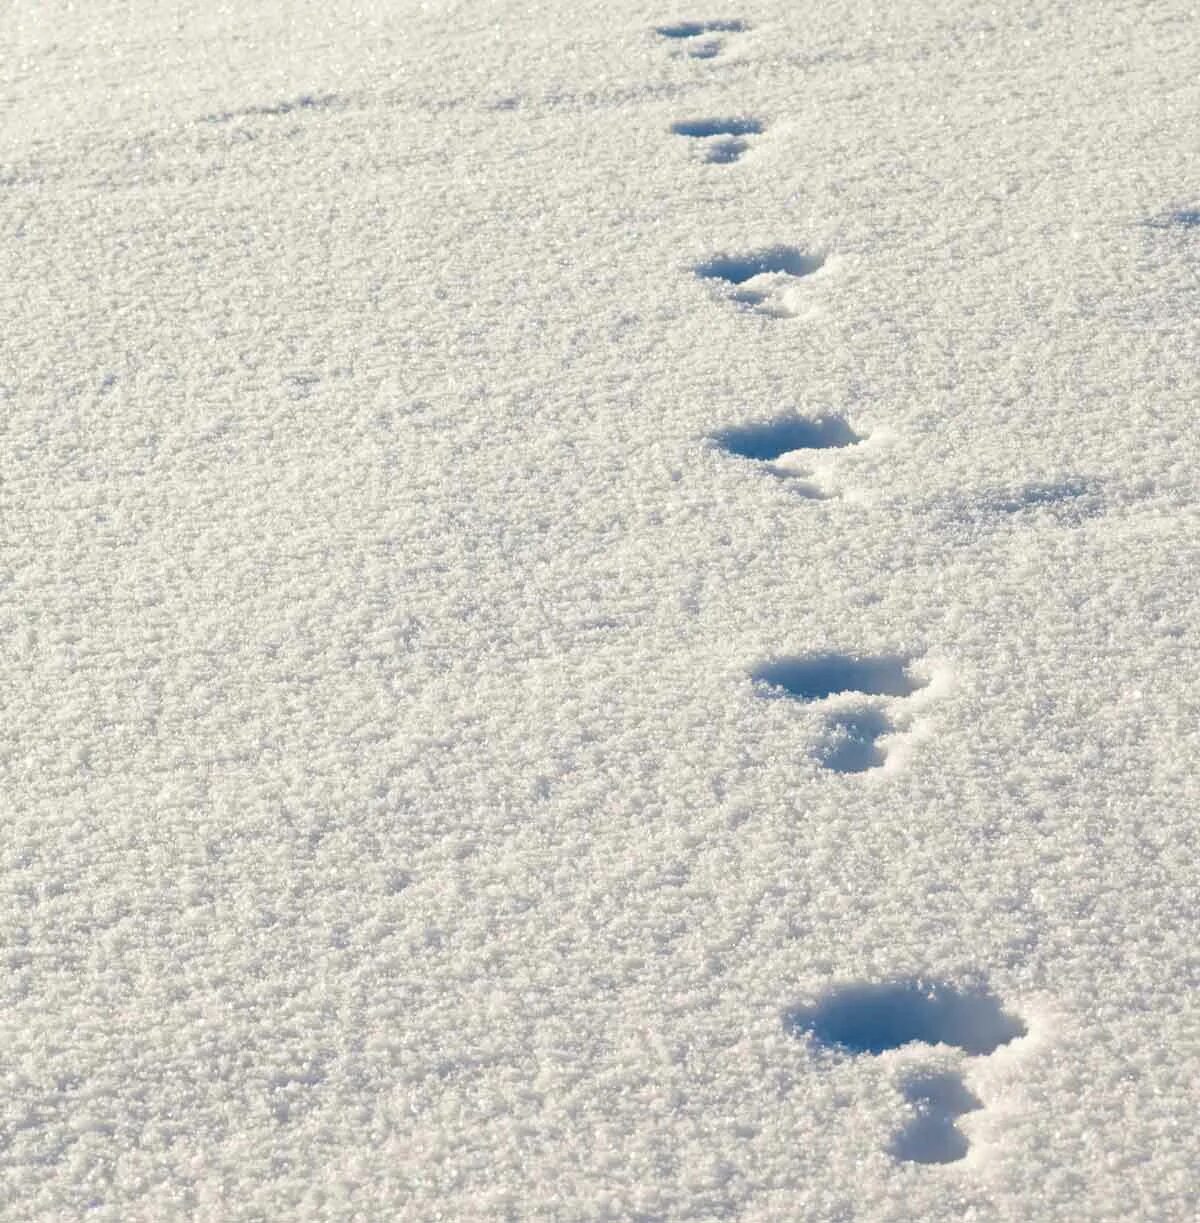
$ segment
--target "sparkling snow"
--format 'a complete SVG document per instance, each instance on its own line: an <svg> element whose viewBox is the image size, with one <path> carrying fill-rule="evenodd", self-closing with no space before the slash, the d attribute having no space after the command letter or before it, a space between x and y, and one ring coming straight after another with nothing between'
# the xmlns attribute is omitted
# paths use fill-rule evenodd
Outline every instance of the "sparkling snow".
<svg viewBox="0 0 1200 1223"><path fill-rule="evenodd" d="M15 1220L962 1220L1190 1220L1196 1216L1200 945L1200 381L1200 21L1185 0L709 4L352 0L14 0L0 17L0 231L7 312L0 336L0 922L0 1218Z"/></svg>

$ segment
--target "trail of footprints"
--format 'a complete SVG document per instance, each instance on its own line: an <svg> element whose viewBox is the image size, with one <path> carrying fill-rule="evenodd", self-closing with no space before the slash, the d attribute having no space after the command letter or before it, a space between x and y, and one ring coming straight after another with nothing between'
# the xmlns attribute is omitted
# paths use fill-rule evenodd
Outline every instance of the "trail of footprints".
<svg viewBox="0 0 1200 1223"><path fill-rule="evenodd" d="M704 161L711 164L728 164L736 161L749 149L751 139L762 134L765 129L763 122L751 116L740 115L729 117L713 117L682 120L673 124L670 131L698 144ZM723 52L728 36L743 33L749 28L742 20L688 21L657 27L656 34L679 45L690 58L713 59Z"/></svg>
<svg viewBox="0 0 1200 1223"><path fill-rule="evenodd" d="M913 978L876 983L856 983L832 988L814 1002L794 1007L783 1015L786 1030L833 1057L899 1056L896 1085L909 1115L888 1149L899 1162L946 1165L964 1158L969 1144L959 1120L984 1106L966 1082L973 1063L1028 1033L1024 1022L1007 1012L987 988ZM751 677L762 698L797 702L820 712L822 730L811 750L817 764L837 775L856 775L885 767L915 720L915 711L931 683L919 660L904 655L826 652L774 657L752 669ZM865 441L840 414L807 416L793 411L732 425L713 434L709 441L724 453L788 483L802 498L823 499L830 494L813 478L817 455L856 447ZM804 281L820 272L825 262L822 253L782 245L740 253L720 252L693 269L737 309L769 319L792 319L803 312ZM760 120L745 116L680 120L671 132L697 144L706 163L723 165L737 161L766 127ZM657 27L656 33L694 59L710 60L722 54L728 40L750 28L742 20L683 21Z"/></svg>

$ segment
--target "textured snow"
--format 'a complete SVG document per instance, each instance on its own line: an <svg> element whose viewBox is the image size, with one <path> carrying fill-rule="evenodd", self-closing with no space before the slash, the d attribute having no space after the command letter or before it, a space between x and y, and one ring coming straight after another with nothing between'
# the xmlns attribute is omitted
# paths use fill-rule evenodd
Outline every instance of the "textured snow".
<svg viewBox="0 0 1200 1223"><path fill-rule="evenodd" d="M139 0L14 0L0 17L0 228L7 305L0 340L0 1217L15 1220L1191 1220L1197 1204L1200 477L1198 369L1200 24L1185 0L745 2L730 7L508 0L256 0L243 6Z"/></svg>

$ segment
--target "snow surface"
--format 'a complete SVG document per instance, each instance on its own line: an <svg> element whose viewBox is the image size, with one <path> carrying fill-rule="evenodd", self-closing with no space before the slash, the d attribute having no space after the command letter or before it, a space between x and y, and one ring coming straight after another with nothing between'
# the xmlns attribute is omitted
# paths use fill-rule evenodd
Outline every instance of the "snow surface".
<svg viewBox="0 0 1200 1223"><path fill-rule="evenodd" d="M4 689L0 736L0 1215L11 1220L1166 1220L1197 1213L1200 446L1197 436L1200 24L1185 0L908 0L686 7L551 0L261 0L241 5L142 0L12 0L0 18L0 225L7 307L0 343L0 625Z"/></svg>

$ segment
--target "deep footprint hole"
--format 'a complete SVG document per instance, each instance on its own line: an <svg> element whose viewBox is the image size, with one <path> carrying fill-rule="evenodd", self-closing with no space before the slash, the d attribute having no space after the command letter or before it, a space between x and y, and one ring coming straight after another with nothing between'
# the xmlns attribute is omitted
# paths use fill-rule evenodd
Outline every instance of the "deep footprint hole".
<svg viewBox="0 0 1200 1223"><path fill-rule="evenodd" d="M806 252L791 246L777 246L741 255L719 255L697 266L696 274L702 278L723 280L734 285L739 285L760 275L781 273L798 278L814 274L824 265L825 260L823 255Z"/></svg>
<svg viewBox="0 0 1200 1223"><path fill-rule="evenodd" d="M739 137L761 134L764 129L760 121L749 118L715 118L706 120L680 121L672 124L671 131L675 134L691 138L702 139L717 136Z"/></svg>
<svg viewBox="0 0 1200 1223"><path fill-rule="evenodd" d="M768 420L731 427L715 435L713 440L729 454L758 461L772 461L791 451L841 448L856 444L863 440L844 419L834 416L807 418L792 413Z"/></svg>
<svg viewBox="0 0 1200 1223"><path fill-rule="evenodd" d="M908 659L900 655L858 657L835 652L775 659L761 665L752 674L754 679L790 698L803 701L814 701L845 692L901 697L907 696L926 685L908 674Z"/></svg>
<svg viewBox="0 0 1200 1223"><path fill-rule="evenodd" d="M663 37L671 39L690 39L713 33L732 33L743 32L748 28L745 22L739 19L725 19L706 21L688 21L657 27L655 32Z"/></svg>
<svg viewBox="0 0 1200 1223"><path fill-rule="evenodd" d="M953 1046L970 1055L986 1055L1027 1033L1026 1025L1005 1011L997 999L984 989L961 989L951 984L912 979L878 984L855 984L834 989L813 1005L794 1008L785 1014L785 1027L797 1036L811 1036L819 1045L853 1054L879 1054L913 1043Z"/></svg>

